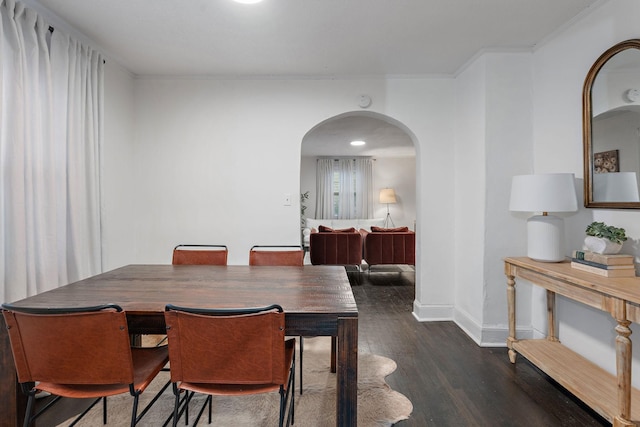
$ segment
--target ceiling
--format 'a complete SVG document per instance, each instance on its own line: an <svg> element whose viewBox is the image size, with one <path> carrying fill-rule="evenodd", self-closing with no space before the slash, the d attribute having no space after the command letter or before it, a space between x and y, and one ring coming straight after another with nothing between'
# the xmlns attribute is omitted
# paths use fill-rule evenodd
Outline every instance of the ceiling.
<svg viewBox="0 0 640 427"><path fill-rule="evenodd" d="M455 75L478 53L487 50L530 50L575 17L605 0L269 0L253 5L239 4L229 0L23 0L26 4L35 8L56 25L68 31L77 30L110 60L115 60L137 76L205 76L241 78L276 78L280 77L323 78L343 77ZM327 136L332 134L336 143L356 135L369 141L370 155L383 156L390 152L374 142L381 135L387 137L387 145L400 140L397 128L375 119L359 117L327 124L309 136L321 140L328 147ZM406 134L398 150L406 150ZM348 152L331 155L353 155Z"/></svg>
<svg viewBox="0 0 640 427"><path fill-rule="evenodd" d="M95 42L100 49L137 75L311 76L453 74L482 49L529 49L599 0L267 0L255 5L238 4L230 0L33 0L25 2L42 5Z"/></svg>

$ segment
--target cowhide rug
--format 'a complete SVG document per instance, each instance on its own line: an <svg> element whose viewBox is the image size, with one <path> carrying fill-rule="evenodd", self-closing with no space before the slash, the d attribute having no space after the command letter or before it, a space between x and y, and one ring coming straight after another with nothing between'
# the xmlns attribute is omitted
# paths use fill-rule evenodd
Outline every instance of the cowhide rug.
<svg viewBox="0 0 640 427"><path fill-rule="evenodd" d="M306 427L335 426L336 385L336 375L329 372L330 352L330 339L327 337L305 338L303 382L303 394L299 395L299 366L296 370L295 426ZM373 427L390 426L399 421L408 418L413 409L412 403L402 394L391 389L386 383L384 378L394 372L398 366L392 359L372 354L360 353L358 363L358 425L362 427ZM277 426L279 394L276 392L262 395L227 397L213 396L213 425L224 426L270 427ZM161 427L173 409L174 398L170 385L160 398L143 418L137 426L144 427L148 426ZM132 398L128 393L123 395L108 398L108 426L129 426ZM162 372L140 397L139 412L168 379L168 373ZM93 408L76 426L102 426L102 403ZM205 397L197 396L191 401L189 425L192 425ZM198 425L207 425L207 414L206 410ZM177 425L185 425L183 416ZM59 425L68 426L73 419Z"/></svg>

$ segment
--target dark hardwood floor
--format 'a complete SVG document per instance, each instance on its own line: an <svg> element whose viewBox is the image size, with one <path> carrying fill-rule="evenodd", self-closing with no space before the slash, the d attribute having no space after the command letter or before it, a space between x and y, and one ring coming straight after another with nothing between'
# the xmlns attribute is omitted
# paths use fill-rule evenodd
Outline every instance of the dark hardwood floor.
<svg viewBox="0 0 640 427"><path fill-rule="evenodd" d="M398 365L397 370L386 378L387 383L412 401L414 408L410 418L397 424L398 427L520 426L533 427L568 426L610 426L608 422L590 410L523 358L519 356L516 365L509 362L506 348L481 348L452 322L419 322L411 315L415 292L415 277L413 271L395 267L378 267L371 273L348 273L359 309L359 349L394 359ZM72 415L82 404L67 402L38 421L38 426L52 426Z"/></svg>
<svg viewBox="0 0 640 427"><path fill-rule="evenodd" d="M516 364L509 363L506 348L481 348L452 322L418 322L411 313L415 292L415 276L413 272L399 272L397 267L377 267L372 274L362 273L357 284L352 280L354 294L359 307L359 351L367 351L395 359L398 369L386 378L387 383L412 401L414 409L410 419L397 423L397 427L496 426L610 426L608 422L589 409L519 355ZM355 273L350 273L350 278L355 279Z"/></svg>

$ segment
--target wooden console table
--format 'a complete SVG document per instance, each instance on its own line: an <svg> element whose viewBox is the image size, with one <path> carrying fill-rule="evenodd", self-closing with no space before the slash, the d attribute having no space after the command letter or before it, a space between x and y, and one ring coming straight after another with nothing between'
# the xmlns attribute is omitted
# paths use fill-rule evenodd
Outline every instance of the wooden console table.
<svg viewBox="0 0 640 427"><path fill-rule="evenodd" d="M616 427L640 425L640 391L631 387L632 354L630 322L640 323L640 278L605 278L594 274L572 269L569 262L553 263L536 262L527 257L505 258L505 273L507 277L507 290L509 325L508 350L510 361L514 363L518 352L593 409ZM560 343L556 334L555 294L560 295L611 314L616 321L616 375L612 375ZM516 276L546 289L547 297L548 333L546 339L517 340L516 335L515 280Z"/></svg>

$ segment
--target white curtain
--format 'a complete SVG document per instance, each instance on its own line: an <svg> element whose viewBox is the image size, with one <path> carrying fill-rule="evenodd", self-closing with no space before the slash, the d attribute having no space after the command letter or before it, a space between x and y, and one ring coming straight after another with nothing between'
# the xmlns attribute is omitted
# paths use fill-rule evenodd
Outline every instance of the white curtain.
<svg viewBox="0 0 640 427"><path fill-rule="evenodd" d="M355 186L354 179L356 178L354 174L354 161L351 159L338 159L339 182L338 217L340 219L345 219L358 218L355 215Z"/></svg>
<svg viewBox="0 0 640 427"><path fill-rule="evenodd" d="M373 214L373 160L366 158L358 158L354 159L318 159L316 177L316 219L334 218L334 203L337 203L337 219L371 218ZM337 202L334 198L334 194L337 190L338 195ZM336 171L338 179L334 180Z"/></svg>
<svg viewBox="0 0 640 427"><path fill-rule="evenodd" d="M354 213L356 218L372 218L374 213L373 208L374 197L373 196L373 160L365 158L356 158L355 163L355 174L356 178L355 183L355 204Z"/></svg>
<svg viewBox="0 0 640 427"><path fill-rule="evenodd" d="M103 61L100 55L57 31L51 35L48 25L35 12L12 0L1 0L0 5L1 22L0 35L0 160L2 172L0 176L0 268L2 282L2 301L9 302L42 292L94 274L101 271L100 206L100 146L102 135Z"/></svg>
<svg viewBox="0 0 640 427"><path fill-rule="evenodd" d="M333 171L334 163L333 159L318 159L316 167L316 206L315 219L328 219L333 218Z"/></svg>

